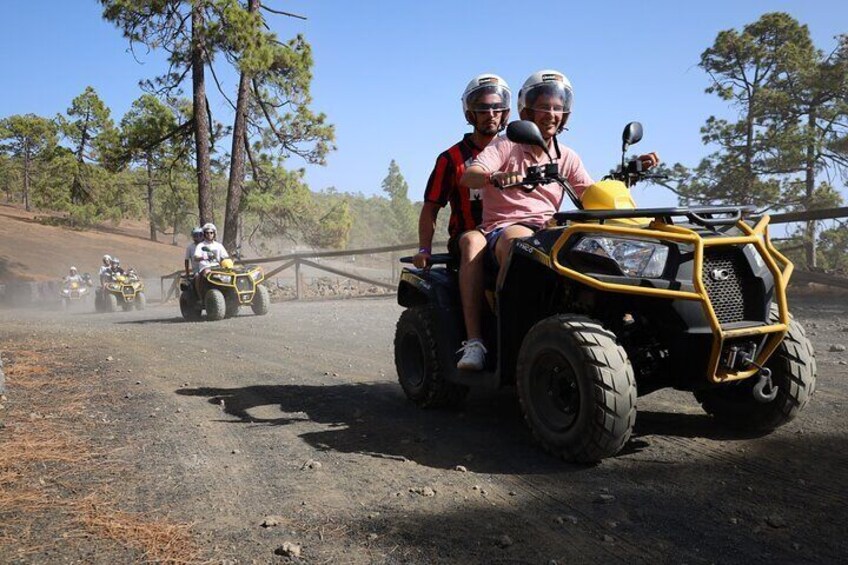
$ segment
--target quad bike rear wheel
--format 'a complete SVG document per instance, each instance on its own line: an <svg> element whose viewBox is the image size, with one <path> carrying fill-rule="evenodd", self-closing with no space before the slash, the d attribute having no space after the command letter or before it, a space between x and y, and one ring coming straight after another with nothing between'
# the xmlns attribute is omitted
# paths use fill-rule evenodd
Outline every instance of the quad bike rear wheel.
<svg viewBox="0 0 848 565"><path fill-rule="evenodd" d="M705 411L723 424L736 428L758 431L770 431L791 421L805 408L816 387L816 362L812 346L801 324L790 317L789 329L783 341L764 366L770 368L772 382L777 388L777 395L771 402L761 403L754 398L752 390L757 381L755 377L695 392L695 396ZM772 310L772 322L776 322L777 314Z"/></svg>
<svg viewBox="0 0 848 565"><path fill-rule="evenodd" d="M270 294L268 288L263 285L257 285L251 306L253 312L257 315L264 315L268 313L270 302Z"/></svg>
<svg viewBox="0 0 848 565"><path fill-rule="evenodd" d="M205 297L205 307L208 321L215 321L222 320L226 314L226 302L222 291L212 288L207 291Z"/></svg>
<svg viewBox="0 0 848 565"><path fill-rule="evenodd" d="M181 314L186 321L195 322L201 320L201 313L197 306L197 301L194 293L188 290L183 290L180 295L179 302Z"/></svg>
<svg viewBox="0 0 848 565"><path fill-rule="evenodd" d="M584 463L592 463L616 454L630 438L636 417L636 386L632 367L625 351L616 341L616 336L597 321L587 317L572 315L556 315L543 320L532 327L522 342L517 365L517 381L518 395L524 416L534 436L547 451L568 461Z"/></svg>
<svg viewBox="0 0 848 565"><path fill-rule="evenodd" d="M462 403L467 395L469 388L445 381L445 372L450 369L444 366L446 356L440 356L440 348L450 347L436 330L435 311L428 307L419 306L405 310L401 315L397 324L394 342L395 362L400 384L407 397L417 405L424 408L432 408L454 406Z"/></svg>

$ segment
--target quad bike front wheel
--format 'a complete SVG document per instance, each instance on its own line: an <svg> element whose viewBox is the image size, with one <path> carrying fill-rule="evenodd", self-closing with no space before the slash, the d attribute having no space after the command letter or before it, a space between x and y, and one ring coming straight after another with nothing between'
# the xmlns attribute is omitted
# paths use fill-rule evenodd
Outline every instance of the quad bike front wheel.
<svg viewBox="0 0 848 565"><path fill-rule="evenodd" d="M568 461L583 463L593 463L616 454L630 438L636 417L636 386L632 367L625 351L616 341L616 336L597 321L584 316L556 315L543 320L532 327L523 340L517 363L517 386L519 399L525 419L535 437L547 451Z"/></svg>
<svg viewBox="0 0 848 565"><path fill-rule="evenodd" d="M270 302L270 294L268 288L263 285L257 285L251 306L253 312L257 315L264 315L268 313Z"/></svg>
<svg viewBox="0 0 848 565"><path fill-rule="evenodd" d="M770 369L772 382L777 388L777 396L769 402L763 404L755 399L752 390L757 381L755 377L695 392L695 396L705 411L723 424L736 428L763 432L770 431L791 421L805 408L816 387L816 361L812 346L801 324L790 317L789 329L784 339L765 365ZM776 312L772 311L772 322L776 321Z"/></svg>
<svg viewBox="0 0 848 565"><path fill-rule="evenodd" d="M103 301L104 303L104 310L109 313L117 312L118 308L118 302L117 298L114 294L110 293L105 296Z"/></svg>
<svg viewBox="0 0 848 565"><path fill-rule="evenodd" d="M136 296L135 302L135 306L136 310L144 310L146 306L146 298L144 292L138 292Z"/></svg>
<svg viewBox="0 0 848 565"><path fill-rule="evenodd" d="M205 307L208 321L215 321L222 320L226 314L226 301L223 293L219 290L213 288L208 290L207 291L205 297Z"/></svg>
<svg viewBox="0 0 848 565"><path fill-rule="evenodd" d="M418 406L425 408L433 408L460 405L467 395L469 388L445 381L445 372L450 369L444 365L443 359L453 357L440 355L440 348L450 347L436 330L435 312L432 308L419 306L407 309L401 315L397 324L394 342L395 362L400 384L407 397Z"/></svg>
<svg viewBox="0 0 848 565"><path fill-rule="evenodd" d="M238 315L240 305L239 298L235 292L229 292L224 295L225 296L226 310L225 317L228 318L234 317Z"/></svg>

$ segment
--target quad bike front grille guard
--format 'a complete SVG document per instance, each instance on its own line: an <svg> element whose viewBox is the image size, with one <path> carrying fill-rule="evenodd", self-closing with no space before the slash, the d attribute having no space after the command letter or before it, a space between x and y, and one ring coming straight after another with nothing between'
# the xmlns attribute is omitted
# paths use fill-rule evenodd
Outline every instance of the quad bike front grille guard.
<svg viewBox="0 0 848 565"><path fill-rule="evenodd" d="M764 215L753 228L739 218L735 225L746 235L736 236L720 236L704 239L691 229L668 224L658 219L651 222L647 228L640 228L588 223L575 223L565 228L552 249L550 259L555 270L565 276L598 290L644 296L699 301L702 305L713 334L713 339L707 375L711 382L718 383L749 378L759 372L758 366L763 366L782 341L788 329L789 317L786 290L793 268L793 264L774 247L768 235L769 215ZM574 234L597 233L671 241L692 245L694 252L693 284L695 292L634 286L602 281L562 265L559 261L559 252ZM774 278L776 299L778 308L778 323L742 328L724 329L718 319L705 286L702 273L705 247L736 246L749 244L754 246ZM751 368L736 372L725 371L718 366L725 341L745 337L756 337L768 335Z"/></svg>
<svg viewBox="0 0 848 565"><path fill-rule="evenodd" d="M213 286L231 288L235 293L241 305L251 304L257 286L264 280L264 273L260 271L260 279L254 280L251 276L251 271L240 273L225 271L210 271L206 276L206 280ZM231 276L231 282L227 283L213 276Z"/></svg>

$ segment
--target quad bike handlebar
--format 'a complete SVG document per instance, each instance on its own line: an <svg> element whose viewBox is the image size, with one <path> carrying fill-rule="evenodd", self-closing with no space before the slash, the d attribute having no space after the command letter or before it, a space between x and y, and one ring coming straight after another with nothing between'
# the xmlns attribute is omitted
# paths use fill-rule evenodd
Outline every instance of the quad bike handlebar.
<svg viewBox="0 0 848 565"><path fill-rule="evenodd" d="M574 189L567 179L559 174L558 166L556 162L528 167L527 173L521 181L497 187L501 190L505 190L515 188L519 188L526 193L530 193L538 186L555 183L559 185L570 198L575 206L579 209L583 208L582 202Z"/></svg>
<svg viewBox="0 0 848 565"><path fill-rule="evenodd" d="M448 253L438 253L436 254L431 254L427 261L428 267L435 264L446 264L454 261L454 257ZM413 264L414 256L406 256L399 259L401 263L409 264Z"/></svg>

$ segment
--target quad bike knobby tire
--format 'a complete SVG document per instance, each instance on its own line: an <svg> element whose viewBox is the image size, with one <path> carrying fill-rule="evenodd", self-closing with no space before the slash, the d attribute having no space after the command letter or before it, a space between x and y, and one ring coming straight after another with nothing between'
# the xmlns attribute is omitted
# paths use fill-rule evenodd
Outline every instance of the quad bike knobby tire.
<svg viewBox="0 0 848 565"><path fill-rule="evenodd" d="M257 315L264 315L268 313L270 302L270 294L268 288L263 285L257 285L251 306L253 312Z"/></svg>
<svg viewBox="0 0 848 565"><path fill-rule="evenodd" d="M226 310L225 317L228 318L234 317L238 315L240 304L238 296L234 292L230 292L225 295Z"/></svg>
<svg viewBox="0 0 848 565"><path fill-rule="evenodd" d="M116 312L118 309L118 303L117 298L113 293L109 293L104 296L103 304L104 302L104 311L110 313Z"/></svg>
<svg viewBox="0 0 848 565"><path fill-rule="evenodd" d="M136 294L135 305L136 310L144 310L146 305L146 298L144 292L140 292Z"/></svg>
<svg viewBox="0 0 848 565"><path fill-rule="evenodd" d="M517 383L518 395L524 416L534 436L547 451L568 461L583 463L593 463L617 453L629 439L635 422L637 391L632 367L625 351L616 341L616 336L597 321L587 317L572 315L557 315L542 320L533 326L523 340L517 363Z"/></svg>
<svg viewBox="0 0 848 565"><path fill-rule="evenodd" d="M222 292L213 288L206 291L205 298L205 307L207 316L207 320L212 321L222 320L226 314L226 301Z"/></svg>
<svg viewBox="0 0 848 565"><path fill-rule="evenodd" d="M436 328L435 311L431 308L418 306L405 310L398 320L394 342L395 362L400 384L407 397L417 405L424 408L433 408L455 406L462 403L467 395L469 388L448 382L444 378L446 368L439 350L450 346L439 337ZM448 358L453 359L453 350Z"/></svg>
<svg viewBox="0 0 848 565"><path fill-rule="evenodd" d="M736 428L758 431L770 431L793 420L806 405L816 388L816 362L813 349L802 326L790 316L789 329L783 341L765 365L772 371L772 384L777 387L777 396L769 403L760 403L753 397L752 390L757 381L756 377L695 392L695 396L705 411L723 424ZM772 322L777 322L777 313L772 310Z"/></svg>
<svg viewBox="0 0 848 565"><path fill-rule="evenodd" d="M180 295L179 302L181 314L186 321L194 322L201 320L201 311L197 308L195 295L191 291L183 290Z"/></svg>

